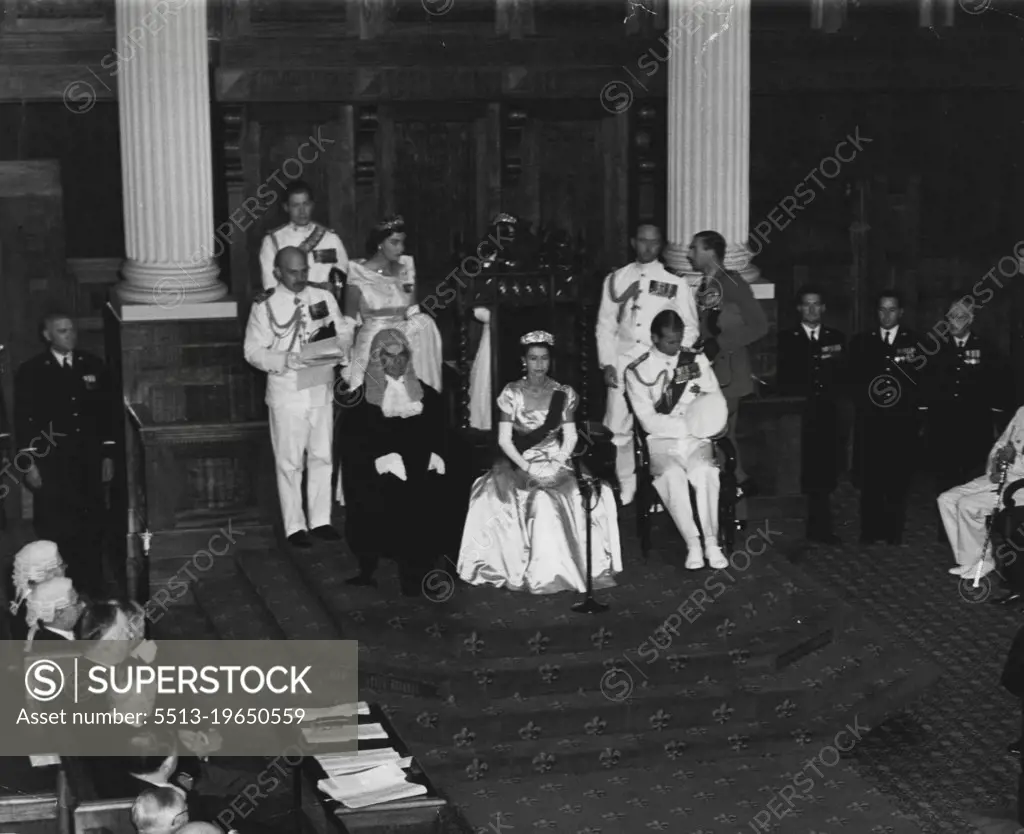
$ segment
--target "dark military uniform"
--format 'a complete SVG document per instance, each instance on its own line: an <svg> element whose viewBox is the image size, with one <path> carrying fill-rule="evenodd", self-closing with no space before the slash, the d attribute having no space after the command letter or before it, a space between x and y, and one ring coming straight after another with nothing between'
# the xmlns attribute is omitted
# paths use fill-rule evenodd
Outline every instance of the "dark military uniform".
<svg viewBox="0 0 1024 834"><path fill-rule="evenodd" d="M918 335L900 325L892 344L886 344L879 329L855 336L851 343L851 382L857 408L854 457L855 475L860 488L861 541L867 543L884 540L891 544L901 544L906 515L906 502L915 463L919 422L918 410L922 397L921 372L927 361L920 348Z"/></svg>
<svg viewBox="0 0 1024 834"><path fill-rule="evenodd" d="M925 371L928 434L930 457L935 467L935 485L938 493L967 482L984 472L988 455L998 434L996 414L1004 415L1012 405L1007 394L1009 387L1002 383L998 356L989 343L972 333L963 347L958 347L953 337L948 337L929 358Z"/></svg>
<svg viewBox="0 0 1024 834"><path fill-rule="evenodd" d="M103 576L102 542L105 522L102 459L113 456L115 407L104 362L89 353L74 350L70 367L64 367L49 350L25 362L18 370L15 379L15 434L20 452L14 462L20 473L28 470L30 455L41 475L42 485L34 497L34 524L36 536L56 542L77 588L102 590Z"/></svg>
<svg viewBox="0 0 1024 834"><path fill-rule="evenodd" d="M801 490L808 498L807 538L827 542L833 539L830 497L837 485L839 470L839 404L840 388L845 378L844 369L847 363L846 338L840 331L824 326L818 328L816 340L812 341L803 325L780 333L778 347L778 383L782 393L805 398L802 414L801 459Z"/></svg>

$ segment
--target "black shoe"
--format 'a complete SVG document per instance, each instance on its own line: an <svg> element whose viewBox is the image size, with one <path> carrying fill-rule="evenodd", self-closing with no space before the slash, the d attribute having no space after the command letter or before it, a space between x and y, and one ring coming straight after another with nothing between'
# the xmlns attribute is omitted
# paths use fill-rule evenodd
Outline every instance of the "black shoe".
<svg viewBox="0 0 1024 834"><path fill-rule="evenodd" d="M822 534L808 535L807 538L812 542L835 546L841 544L841 539L836 535L832 533L824 533Z"/></svg>
<svg viewBox="0 0 1024 834"><path fill-rule="evenodd" d="M371 587L376 588L378 584L376 579L374 577L362 574L359 574L344 581L346 585L361 587Z"/></svg>
<svg viewBox="0 0 1024 834"><path fill-rule="evenodd" d="M313 546L308 533L304 530L301 530L287 537L287 540L290 545L297 548L307 549Z"/></svg>
<svg viewBox="0 0 1024 834"><path fill-rule="evenodd" d="M891 536L886 538L886 543L891 546L901 546L903 542L902 536Z"/></svg>
<svg viewBox="0 0 1024 834"><path fill-rule="evenodd" d="M324 541L341 541L341 536L331 525L323 525L312 530L310 534L314 537Z"/></svg>
<svg viewBox="0 0 1024 834"><path fill-rule="evenodd" d="M1024 600L1024 595L1017 592L1010 592L998 597L990 597L989 601L993 604L1005 606L1011 606L1020 603Z"/></svg>
<svg viewBox="0 0 1024 834"><path fill-rule="evenodd" d="M881 537L865 535L862 534L859 539L859 542L861 545L870 546L882 541Z"/></svg>
<svg viewBox="0 0 1024 834"><path fill-rule="evenodd" d="M1012 755L1018 756L1021 755L1021 748L1024 743L1024 739L1018 739L1010 744L1007 748L1007 752Z"/></svg>

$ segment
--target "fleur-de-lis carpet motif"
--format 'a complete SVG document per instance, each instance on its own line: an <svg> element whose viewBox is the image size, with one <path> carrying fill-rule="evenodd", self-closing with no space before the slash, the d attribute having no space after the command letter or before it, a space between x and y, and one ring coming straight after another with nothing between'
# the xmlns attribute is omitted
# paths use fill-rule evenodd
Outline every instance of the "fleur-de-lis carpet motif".
<svg viewBox="0 0 1024 834"><path fill-rule="evenodd" d="M366 689L360 697L388 705L398 731L452 806L451 831L493 831L497 812L506 831L552 831L569 834L658 831L723 834L749 830L788 834L966 832L962 810L1011 804L1016 784L1016 764L1004 756L1005 743L1017 736L1019 713L1013 700L997 691L999 671L1019 620L999 607L966 603L949 580L950 552L934 542L934 497L923 492L912 503L905 547L857 547L856 493L845 487L838 494L838 531L847 545L806 546L800 525L772 521L773 545L725 572L685 572L679 563L680 542L666 516L656 519L650 563L641 562L630 516L621 519L626 570L617 587L597 593L612 608L600 618L572 613L573 595L531 596L463 585L444 603L399 598L396 576L382 565L379 590L345 586L355 561L336 547L294 553L266 546L237 557L238 576L199 582L193 590L203 617L164 617L159 626L175 637L238 639L320 639L329 634L361 642L360 663L425 683L418 695Z"/></svg>

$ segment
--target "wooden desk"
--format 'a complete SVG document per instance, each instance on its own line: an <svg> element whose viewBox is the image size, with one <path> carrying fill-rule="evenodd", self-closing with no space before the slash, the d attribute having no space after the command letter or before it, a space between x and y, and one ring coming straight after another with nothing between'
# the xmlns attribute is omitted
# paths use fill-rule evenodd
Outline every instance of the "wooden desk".
<svg viewBox="0 0 1024 834"><path fill-rule="evenodd" d="M19 834L50 834L55 831L61 834L71 834L70 807L67 784L63 770L59 765L32 767L29 757L0 757L0 831L14 830Z"/></svg>
<svg viewBox="0 0 1024 834"><path fill-rule="evenodd" d="M414 760L407 772L411 781L427 786L427 794L412 798L357 810L347 808L323 794L317 787L318 780L326 778L326 773L315 758L307 756L300 767L297 796L303 815L317 834L356 834L360 832L374 832L378 834L441 834L441 812L447 803L438 794L430 779ZM359 743L359 750L393 747L403 759L411 754L378 704L372 704L368 716L359 716L359 724L380 724L388 735L387 739L364 740ZM329 755L332 749L331 744L323 744L322 754Z"/></svg>

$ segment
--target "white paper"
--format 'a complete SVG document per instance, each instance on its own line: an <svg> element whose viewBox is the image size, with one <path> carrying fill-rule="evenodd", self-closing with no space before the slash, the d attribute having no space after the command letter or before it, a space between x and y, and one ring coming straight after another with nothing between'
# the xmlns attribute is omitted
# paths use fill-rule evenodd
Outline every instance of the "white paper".
<svg viewBox="0 0 1024 834"><path fill-rule="evenodd" d="M364 740L387 739L388 735L380 724L352 725L314 725L307 727L303 727L302 732L307 743L323 743L353 740Z"/></svg>
<svg viewBox="0 0 1024 834"><path fill-rule="evenodd" d="M427 794L427 786L417 783L408 782L403 785L399 786L373 794L356 797L346 800L338 800L349 809L357 809L384 804Z"/></svg>
<svg viewBox="0 0 1024 834"><path fill-rule="evenodd" d="M389 763L362 772L320 780L318 787L329 796L351 808L365 807L427 793L425 786L409 782L403 770L395 763Z"/></svg>
<svg viewBox="0 0 1024 834"><path fill-rule="evenodd" d="M340 704L328 707L307 709L305 711L303 722L311 722L326 718L345 717L356 715L370 715L370 709L367 702L360 702L355 705L350 703Z"/></svg>

